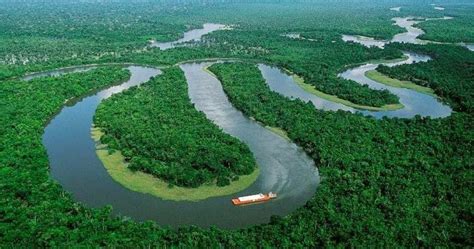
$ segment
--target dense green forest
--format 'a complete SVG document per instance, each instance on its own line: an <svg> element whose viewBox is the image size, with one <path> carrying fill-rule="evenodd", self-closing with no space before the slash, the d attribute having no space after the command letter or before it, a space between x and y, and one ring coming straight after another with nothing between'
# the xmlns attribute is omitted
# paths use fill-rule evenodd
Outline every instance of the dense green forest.
<svg viewBox="0 0 474 249"><path fill-rule="evenodd" d="M247 146L235 138L223 133L216 125L206 119L203 113L197 111L191 103L187 94L187 85L183 72L176 67L165 70L163 74L155 78L145 85L114 96L102 103L97 110L94 120L95 125L101 128L105 134L100 140L112 150L120 150L129 164L129 168L151 174L173 185L188 187L196 187L206 183L216 182L218 186L228 185L232 180L238 180L239 175L248 175L255 169L256 163L250 151Z"/></svg>
<svg viewBox="0 0 474 249"><path fill-rule="evenodd" d="M42 2L25 6L21 4L8 4L0 8L1 13L6 17L0 27L6 31L1 33L0 58L5 64L0 66L0 79L15 76L28 71L35 71L63 66L104 62L140 62L149 64L170 65L185 59L219 57L248 57L275 63L300 75L317 89L357 104L379 107L388 104L398 103L397 97L386 91L376 91L352 82L338 78L335 74L348 66L374 59L392 59L402 56L399 50L368 48L357 45L349 46L340 39L341 34L354 34L386 39L404 30L391 24L390 18L401 14L387 10L395 4L391 1L381 2L377 7L368 1L351 5L327 4L317 1L311 4L295 3L256 3L248 5L236 4L219 5L210 1L211 6L198 4L166 6L147 1L129 3L125 2L114 3L105 1L99 4L104 8L96 8L97 3L79 4L46 4ZM163 52L145 47L149 39L172 40L180 36L183 31L200 26L204 22L214 22L234 25L234 31L224 31L212 33L204 42L208 47L199 50L186 48ZM421 14L436 17L443 15L424 4L411 4L407 1L400 1L405 7L401 10L403 15ZM456 41L471 41L472 33L460 31L469 29L466 11L459 7L448 9L452 15L460 16L460 21L451 26L467 37ZM289 40L281 35L290 32L298 32L317 41ZM454 33L433 32L442 36L440 40L455 40ZM23 18L24 12L31 16L31 20ZM66 15L71 8L77 8L70 15ZM426 23L441 23L432 20Z"/></svg>
<svg viewBox="0 0 474 249"><path fill-rule="evenodd" d="M172 64L187 58L232 57L249 57L253 59L268 60L303 76L308 82L324 92L335 95L358 104L373 106L398 103L398 98L386 91L375 91L361 85L338 78L335 74L346 66L374 59L392 59L402 56L398 50L368 49L359 45L347 46L340 38L341 34L361 34L384 38L388 38L401 31L390 24L391 12L384 13L379 10L385 7L374 8L369 3L347 7L338 5L330 6L320 3L314 5L300 4L253 4L249 6L236 4L217 6L206 8L198 5L192 9L186 8L163 9L155 4L148 2L133 4L133 11L128 11L131 6L123 1L120 6L99 15L93 4L82 5L75 14L81 18L65 17L63 13L70 5L41 5L42 11L30 13L33 17L39 13L48 12L46 16L40 18L45 24L40 21L30 22L23 17L15 6L8 10L8 22L4 24L6 30L4 48L0 50L0 56L7 62L4 68L0 67L0 79L23 73L25 69L31 71L41 70L27 62L39 62L49 68L78 64L84 64L100 62L123 62L138 61L151 64ZM171 51L161 52L154 50L147 54L149 48L144 48L149 39L163 37L171 41L170 32L175 32L175 37L180 35L186 27L192 28L205 21L236 25L234 32L217 32L206 39L207 49L196 51L192 49L178 49ZM321 39L317 42L297 41L289 42L287 38L280 35L289 32L309 32ZM158 13L162 16L160 23L152 17ZM37 39L31 39L24 34L34 35ZM244 18L242 12L246 17L257 16L261 18ZM109 4L103 2L105 10ZM91 20L97 24L90 25ZM70 40L77 41L71 45ZM27 64L19 67L15 65ZM154 25L152 30L149 25Z"/></svg>
<svg viewBox="0 0 474 249"><path fill-rule="evenodd" d="M474 16L471 14L474 10L474 5L451 4L453 5L446 5L446 9L440 13L454 18L450 20L442 20L423 22L415 26L422 28L426 33L420 37L421 39L432 40L443 42L457 43L458 42L474 43L474 30L470 27L474 21Z"/></svg>
<svg viewBox="0 0 474 249"><path fill-rule="evenodd" d="M470 238L472 211L464 200L473 198L472 193L468 186L472 175L468 172L474 159L474 155L471 149L474 139L472 115L459 113L443 120L418 119L411 120L393 119L384 119L379 121L343 112L330 112L318 111L310 104L296 100L292 101L270 91L256 66L249 64L232 63L234 64L216 64L210 68L220 79L226 92L234 105L248 115L267 125L283 128L292 140L301 145L316 161L320 171L325 178L315 198L306 204L305 209L301 211L298 227L315 227L308 232L315 238L327 236L336 241L381 241L393 246L397 244L409 246L415 241L421 246L463 243ZM341 227L332 233L326 234L335 225ZM286 225L292 225L298 222L285 220Z"/></svg>
<svg viewBox="0 0 474 249"><path fill-rule="evenodd" d="M424 63L419 63L412 65L404 65L393 67L379 66L377 70L391 77L414 82L414 83L434 89L436 94L449 102L454 107L460 111L471 113L474 109L474 53L467 50L467 48L456 46L439 45L431 44L423 46L409 45L403 45L391 44L401 49L408 49L423 54L429 55L435 59Z"/></svg>
<svg viewBox="0 0 474 249"><path fill-rule="evenodd" d="M0 235L2 247L29 247L33 243L37 245L46 245L52 236L59 240L61 236L69 228L77 227L74 223L79 221L101 216L102 211L87 211L79 204L73 202L68 194L64 193L59 184L51 180L49 173L48 160L45 150L41 143L41 137L44 127L50 119L64 105L65 101L84 95L110 85L120 83L129 78L129 72L120 68L108 67L102 67L92 71L53 78L49 77L35 79L27 82L19 80L3 81L0 85L0 122L0 176L1 180L0 223ZM53 228L51 224L58 225ZM54 242L48 245L53 246Z"/></svg>
<svg viewBox="0 0 474 249"><path fill-rule="evenodd" d="M223 247L238 248L277 247L290 248L341 247L474 247L473 180L474 150L473 86L474 78L473 52L453 45L425 45L391 44L383 50L342 42L341 34L352 34L387 39L404 30L392 25L391 17L411 15L427 17L454 16L453 20L424 22L417 25L427 32L422 38L453 43L474 41L471 1L449 0L443 2L444 11L434 10L430 1L391 0L307 1L230 1L200 1L196 0L170 1L107 1L21 1L3 0L0 7L0 247ZM168 66L187 60L224 57L276 65L296 73L320 90L360 104L378 106L398 102L397 97L387 91L377 91L337 77L338 73L349 67L372 60L400 58L402 51L415 51L433 57L429 62L390 68L378 67L379 71L392 77L430 87L456 111L448 118L375 119L345 112L327 112L316 110L312 104L286 98L270 90L253 63L216 64L211 69L220 79L232 103L245 114L266 125L281 128L314 159L323 179L315 194L306 204L285 217L274 216L270 223L237 230L205 229L193 226L173 229L152 222L137 222L127 217L111 215L113 207L91 208L77 202L50 175L48 158L40 139L48 122L65 104L66 100L77 98L127 79L130 73L118 67L106 66L91 71L56 77L40 78L25 82L15 78L26 73L73 65L111 63L129 63ZM177 185L192 186L215 180L222 184L255 166L247 147L235 139L223 134L189 103L183 74L177 67L171 67L145 85L112 97L101 105L95 120L110 134L102 139L113 148L123 150L126 155L167 152L159 164L149 163L151 157L143 156L131 167L157 175ZM214 32L195 45L163 51L147 47L148 40L170 41L181 37L184 32L207 22L230 24L234 29ZM159 173L157 166L177 165L178 158L181 165L201 165L199 170L188 166L177 179ZM291 39L282 35L294 32L317 41ZM218 160L232 159L235 167L223 169ZM196 164L194 155L204 147L208 153ZM195 149L183 151L181 140ZM131 111L138 122L129 121ZM402 5L400 12L388 10ZM148 135L141 140L138 133ZM226 178L217 178L222 172Z"/></svg>

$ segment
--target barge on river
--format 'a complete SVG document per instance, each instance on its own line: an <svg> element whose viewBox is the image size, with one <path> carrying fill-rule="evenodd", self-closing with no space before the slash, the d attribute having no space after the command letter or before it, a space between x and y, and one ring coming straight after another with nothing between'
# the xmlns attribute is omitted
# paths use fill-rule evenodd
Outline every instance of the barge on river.
<svg viewBox="0 0 474 249"><path fill-rule="evenodd" d="M274 193L270 192L267 194L262 194L262 193L254 195L245 196L232 199L232 203L237 206L249 204L260 203L268 201L277 197L278 196Z"/></svg>

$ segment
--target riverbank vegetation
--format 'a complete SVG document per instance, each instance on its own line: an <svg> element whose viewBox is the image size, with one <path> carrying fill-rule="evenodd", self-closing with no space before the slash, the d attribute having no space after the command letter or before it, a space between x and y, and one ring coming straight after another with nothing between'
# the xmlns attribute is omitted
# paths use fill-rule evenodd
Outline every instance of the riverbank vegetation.
<svg viewBox="0 0 474 249"><path fill-rule="evenodd" d="M251 174L255 169L256 163L248 147L237 139L226 134L214 124L205 118L204 113L197 111L191 103L187 94L187 84L183 72L177 67L165 69L163 74L153 79L144 85L113 96L100 104L93 121L104 133L100 140L102 144L107 144L110 152L120 151L124 157L129 169L153 175L165 181L171 186L175 185L183 187L196 187L206 184L213 183L222 186L228 185L232 182L239 180L239 176Z"/></svg>
<svg viewBox="0 0 474 249"><path fill-rule="evenodd" d="M270 90L255 65L239 63L214 64L210 69L217 75L233 104L244 113L267 125L280 127L315 160L324 179L315 198L308 202L305 209L298 212L299 222L287 220L279 221L286 227L306 227L313 238L343 241L350 240L352 246L360 241L383 242L385 246L413 245L414 240L419 245L437 244L442 245L465 243L469 240L471 211L464 199L472 199L472 192L469 188L470 168L474 156L470 149L473 141L472 116L464 113L457 113L447 119L383 119L379 121L346 112L326 112L317 110L309 103L305 103L299 100L290 100ZM339 224L337 229L330 228L335 224Z"/></svg>
<svg viewBox="0 0 474 249"><path fill-rule="evenodd" d="M311 38L318 42L286 38L280 34L267 31L243 31L223 32L217 33L211 37L213 46L223 50L242 52L237 47L252 47L263 48L251 54L255 58L261 58L262 60L286 69L303 78L305 82L313 86L319 91L351 102L360 106L381 107L385 105L398 104L398 97L387 91L380 91L371 89L367 86L338 77L337 74L350 67L368 61L382 58L387 59L395 59L404 55L398 50L390 49L367 48L357 44L347 44L341 39L339 34L327 32L312 32ZM276 48L266 52L265 47Z"/></svg>
<svg viewBox="0 0 474 249"><path fill-rule="evenodd" d="M449 102L449 104L459 111L472 113L474 109L474 54L463 47L451 45L442 45L430 44L421 46L419 45L408 45L392 44L390 45L398 48L412 51L431 56L434 59L424 63L418 63L411 65L402 65L394 67L379 66L376 70L392 78L408 81L412 82L423 87L428 87L434 90L437 95Z"/></svg>
<svg viewBox="0 0 474 249"><path fill-rule="evenodd" d="M243 190L250 186L257 178L259 174L259 169L257 168L249 175L239 176L239 180L231 182L229 185L219 187L212 183L205 184L199 187L193 188L180 187L176 186L170 187L170 184L152 175L137 171L133 171L129 169L125 158L120 151L114 151L110 153L109 148L105 145L100 143L100 139L104 133L98 128L93 128L91 134L96 144L96 152L98 157L101 161L109 174L113 179L128 189L138 192L152 195L165 200L184 201L198 201L212 197L229 195Z"/></svg>
<svg viewBox="0 0 474 249"><path fill-rule="evenodd" d="M130 77L129 72L119 67L102 67L88 72L71 74L60 77L49 77L34 79L28 82L19 80L3 81L0 84L0 172L1 185L0 192L0 234L2 247L27 247L33 244L40 245L46 245L52 236L57 239L64 238L63 229L78 227L78 220L90 220L87 222L97 222L98 217L103 216L103 211L86 209L81 205L73 202L70 195L64 192L59 184L51 179L49 172L48 160L45 149L40 142L44 127L64 104L66 100L70 100L111 85L121 83ZM23 236L22 242L17 240ZM48 244L54 247L54 242Z"/></svg>
<svg viewBox="0 0 474 249"><path fill-rule="evenodd" d="M445 10L440 13L443 15L455 18L448 20L433 20L419 23L415 26L427 31L419 38L422 39L442 42L455 43L463 42L470 43L474 43L474 31L471 27L474 22L474 17L472 14L474 11L474 5L469 5L447 4Z"/></svg>
<svg viewBox="0 0 474 249"><path fill-rule="evenodd" d="M376 70L370 70L365 73L365 76L377 82L390 86L401 88L405 88L414 90L418 92L428 94L434 96L435 96L434 92L432 89L415 84L409 81L403 81L391 78L381 73Z"/></svg>
<svg viewBox="0 0 474 249"><path fill-rule="evenodd" d="M387 104L380 107L376 107L356 104L344 99L338 98L337 96L324 93L318 90L312 85L305 83L305 82L302 78L298 76L293 74L293 76L295 83L299 85L301 88L310 93L322 98L336 103L340 103L350 107L363 110L380 111L396 110L405 107L401 104Z"/></svg>

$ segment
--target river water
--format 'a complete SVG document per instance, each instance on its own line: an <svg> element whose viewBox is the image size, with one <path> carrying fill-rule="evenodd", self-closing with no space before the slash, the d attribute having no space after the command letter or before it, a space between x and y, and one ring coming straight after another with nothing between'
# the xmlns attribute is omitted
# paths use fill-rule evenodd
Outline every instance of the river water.
<svg viewBox="0 0 474 249"><path fill-rule="evenodd" d="M330 101L319 97L306 91L296 84L293 78L278 68L260 64L259 68L266 82L272 90L292 99L298 98L306 102L309 101L313 103L315 108L328 111L336 111L340 110L352 112L357 112L377 118L387 117L412 118L416 115L435 118L439 118L449 116L453 110L450 107L443 103L436 97L418 92L408 89L388 86L377 82L370 79L365 76L365 72L375 69L379 64L371 64L369 63L343 72L339 76L346 79L353 80L361 84L367 84L371 89L381 90L385 89L398 96L400 103L404 105L404 108L392 111L376 111L358 110L348 106ZM412 53L405 53L407 59L403 61L390 63L384 63L384 65L391 66L421 62L429 60L429 57Z"/></svg>
<svg viewBox="0 0 474 249"><path fill-rule="evenodd" d="M151 41L150 46L153 47L157 47L161 49L159 50L165 50L173 48L181 45L186 42L197 41L199 41L202 37L202 36L218 30L224 29L226 26L221 24L209 23L205 23L201 29L194 29L184 33L183 38L180 39L175 41L167 42L163 42Z"/></svg>
<svg viewBox="0 0 474 249"><path fill-rule="evenodd" d="M424 34L423 30L414 26L419 23L424 21L431 20L448 20L453 18L446 16L441 18L426 18L423 20L419 20L414 17L398 17L392 18L392 20L396 26L406 29L406 31L395 35L393 37L391 40L377 40L373 38L369 37L360 36L352 35L342 35L342 39L347 42L353 42L361 44L368 47L377 46L375 47L383 48L386 44L394 42L402 43L421 44L426 44L432 41L422 40L418 39L418 37Z"/></svg>
<svg viewBox="0 0 474 249"><path fill-rule="evenodd" d="M115 182L107 172L96 154L95 143L92 139L90 133L94 113L100 102L113 94L127 89L132 86L144 83L151 77L161 74L157 69L134 66L128 68L132 74L130 80L122 84L99 92L85 98L71 106L65 106L46 128L42 139L49 157L52 177L60 182L64 189L71 193L74 199L91 207L101 207L111 204L114 214L126 215L140 221L153 220L160 224L175 227L185 225L197 225L205 228L213 225L224 228L239 228L269 222L271 215L286 215L303 205L314 195L319 181L319 175L312 159L293 143L279 136L246 117L232 106L223 91L218 80L203 70L208 63L180 65L188 81L190 98L198 110L203 111L209 119L218 125L227 133L236 137L248 145L255 157L261 173L256 182L245 190L230 196L216 197L197 202L181 201L166 201L153 196L132 191ZM271 191L278 193L278 198L266 204L236 207L231 204L232 197Z"/></svg>
<svg viewBox="0 0 474 249"><path fill-rule="evenodd" d="M369 37L362 36L346 35L342 35L342 40L346 42L354 42L362 44L365 46L370 47L375 46L373 47L383 48L387 43L387 41L381 40L377 40L373 38Z"/></svg>
<svg viewBox="0 0 474 249"><path fill-rule="evenodd" d="M366 77L365 74L368 71L374 70L381 64L373 64L369 63L346 71L338 75L342 78L355 81L360 84L369 86L369 88L379 90L387 90L399 97L399 102L405 106L401 109L392 111L358 111L364 114L378 118L387 117L412 118L417 115L424 117L440 118L448 116L451 114L452 110L449 106L441 102L437 97L415 91L410 89L394 87L379 83ZM384 65L391 67L404 64L409 64L428 61L430 58L427 56L406 52L407 59L403 61L390 63L381 63Z"/></svg>
<svg viewBox="0 0 474 249"><path fill-rule="evenodd" d="M406 60L382 63L368 63L342 72L339 76L345 79L354 81L362 85L367 85L369 88L379 90L387 90L399 97L399 102L405 106L401 109L392 111L377 111L359 110L321 98L304 90L296 84L293 78L277 68L261 65L259 67L266 82L272 90L290 98L298 98L305 101L309 101L313 103L315 108L330 111L342 110L352 112L357 112L377 118L387 117L412 118L417 115L426 117L439 118L445 117L450 115L452 111L450 107L440 101L437 97L414 91L409 89L393 87L374 81L365 76L366 72L376 69L381 64L391 67L404 64L409 64L430 61L430 57L410 52L405 52ZM412 17L397 17L392 19L395 25L406 29L406 31L395 35L390 41L382 40L378 40L368 37L347 35L343 35L342 39L347 42L354 42L359 43L367 47L378 47L383 49L385 45L391 42L398 42L420 44L424 44L428 42L417 38L425 32L420 29L413 26L420 22ZM443 21L451 17L442 17Z"/></svg>

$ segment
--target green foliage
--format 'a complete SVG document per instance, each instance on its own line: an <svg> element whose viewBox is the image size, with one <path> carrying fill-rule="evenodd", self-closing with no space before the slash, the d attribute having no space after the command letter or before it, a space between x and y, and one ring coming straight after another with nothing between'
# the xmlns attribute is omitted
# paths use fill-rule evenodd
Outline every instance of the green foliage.
<svg viewBox="0 0 474 249"><path fill-rule="evenodd" d="M213 46L224 50L247 54L287 69L304 78L305 82L314 85L317 90L348 100L356 104L379 107L388 104L397 104L399 98L387 91L378 91L338 77L337 74L347 67L378 58L394 59L402 56L399 50L391 49L368 48L355 44L346 44L335 31L307 31L302 34L317 41L298 40L285 37L278 33L267 31L233 31L217 33L211 37ZM243 49L238 48L243 45ZM254 48L252 52L248 50Z"/></svg>
<svg viewBox="0 0 474 249"><path fill-rule="evenodd" d="M120 68L102 67L92 71L53 78L49 77L35 79L27 82L18 80L4 81L0 83L0 177L1 181L0 196L0 235L2 247L29 247L34 244L40 246L59 246L58 241L63 240L64 246L67 230L91 225L81 224L81 220L88 220L87 224L93 224L108 216L107 209L91 211L72 201L69 195L62 190L60 185L51 180L46 152L41 143L41 137L44 127L52 116L63 106L65 101L125 80L129 77L129 72ZM92 231L86 236L93 240L96 235ZM76 234L71 237L79 239L87 235ZM110 224L118 222L113 220ZM21 241L17 240L22 237Z"/></svg>
<svg viewBox="0 0 474 249"><path fill-rule="evenodd" d="M206 119L203 113L197 111L191 103L187 94L187 84L183 72L176 67L165 70L163 74L153 79L144 85L113 96L99 105L94 120L95 125L101 128L105 134L100 140L114 150L120 150L130 164L129 168L133 170L139 170L153 175L175 185L187 187L197 187L205 183L212 183L217 180L217 186L229 185L231 180L240 175L248 175L254 171L256 163L247 146L235 138L222 132L216 125Z"/></svg>
<svg viewBox="0 0 474 249"><path fill-rule="evenodd" d="M398 104L398 98L387 91L376 91L336 76L343 68L373 59L392 59L402 56L398 50L369 49L359 45L349 45L341 40L341 34L360 34L382 38L388 38L402 30L391 25L390 18L392 14L388 9L388 3L375 7L371 4L329 5L321 1L315 1L309 4L219 4L211 2L213 8L197 5L192 8L177 6L170 8L149 2L122 2L118 3L100 2L101 9L94 4L82 4L72 3L50 4L42 3L27 5L19 3L4 6L7 17L0 30L4 31L0 45L0 61L4 61L11 73L2 75L0 66L0 77L16 76L28 71L36 71L64 66L103 62L138 62L156 65L170 65L183 59L218 57L235 57L265 60L287 68L304 77L308 83L315 85L317 89L350 101L357 104L379 107L388 104ZM171 51L159 51L155 49L145 48L148 39L162 37L162 40L173 40L180 36L184 30L199 26L204 22L216 22L237 25L234 31L222 31L213 33L206 38L203 43L207 48L199 51L192 49L175 49ZM280 36L289 32L301 32L305 37L316 38L318 42L299 41ZM25 14L31 18L24 19ZM37 64L43 65L40 69Z"/></svg>
<svg viewBox="0 0 474 249"><path fill-rule="evenodd" d="M230 64L216 64L210 68L220 79L226 92L234 105L246 114L267 125L281 127L288 132L290 138L304 148L309 155L314 158L324 179L315 197L303 209L291 216L292 220L284 219L273 225L289 231L298 231L290 234L297 241L304 241L304 236L314 239L307 246L326 246L340 244L351 246L367 244L392 247L402 245L406 247L444 245L459 245L472 242L470 232L472 228L472 211L464 200L473 199L473 193L468 187L473 176L469 171L474 158L471 148L474 141L473 115L458 113L446 119L389 119L377 120L343 112L327 112L316 110L312 104L296 100L290 100L270 90L255 65L234 63Z"/></svg>
<svg viewBox="0 0 474 249"><path fill-rule="evenodd" d="M433 44L421 46L413 45L394 45L393 46L429 55L435 59L425 63L419 63L412 65L404 65L393 67L380 66L376 69L384 74L393 78L410 81L419 85L432 88L437 95L447 100L456 110L464 112L472 113L474 109L474 53L467 51L466 48L457 46L435 45Z"/></svg>
<svg viewBox="0 0 474 249"><path fill-rule="evenodd" d="M474 17L472 14L474 11L474 6L472 5L447 5L443 14L454 18L450 20L438 20L423 22L415 26L417 26L427 32L419 38L423 39L443 42L456 43L461 42L474 43L474 30L472 26L474 22Z"/></svg>

